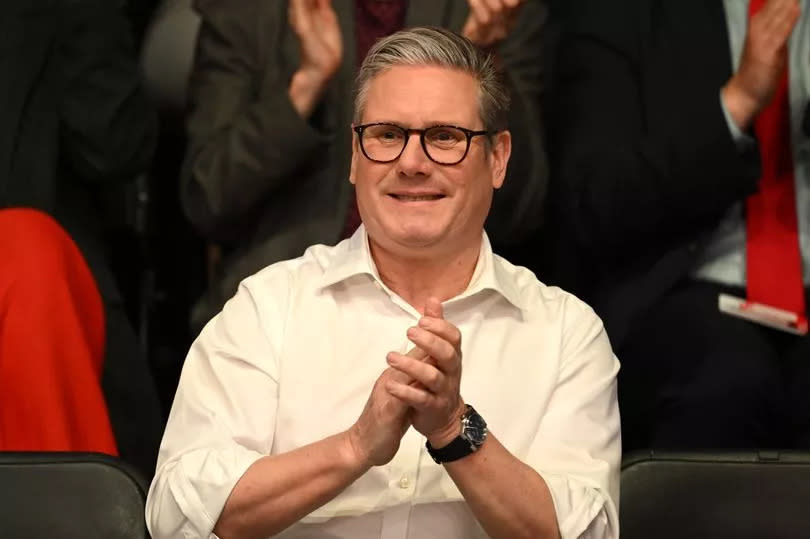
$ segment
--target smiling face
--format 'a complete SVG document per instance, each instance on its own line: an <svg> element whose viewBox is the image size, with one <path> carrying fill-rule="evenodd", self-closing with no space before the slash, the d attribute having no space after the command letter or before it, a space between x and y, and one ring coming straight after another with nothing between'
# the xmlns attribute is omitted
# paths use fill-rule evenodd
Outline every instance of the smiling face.
<svg viewBox="0 0 810 539"><path fill-rule="evenodd" d="M511 147L510 134L505 131L498 134L490 149L485 136L473 137L466 159L455 165L441 165L429 160L421 145L418 134L411 134L404 150L398 159L389 163L376 163L365 157L360 148L357 133L354 137L350 179L355 184L359 211L371 240L389 251L409 256L430 255L437 252L468 247L480 243L481 231L491 203L493 190L502 184ZM479 112L478 85L474 78L463 71L433 66L394 66L373 78L369 84L361 124L384 122L412 129L420 129L438 125L454 125L477 131L484 129Z"/></svg>

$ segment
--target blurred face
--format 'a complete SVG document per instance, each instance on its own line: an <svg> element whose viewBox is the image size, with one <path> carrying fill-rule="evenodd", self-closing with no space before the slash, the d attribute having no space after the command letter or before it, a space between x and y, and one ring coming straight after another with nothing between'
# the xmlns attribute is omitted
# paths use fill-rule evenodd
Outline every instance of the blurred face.
<svg viewBox="0 0 810 539"><path fill-rule="evenodd" d="M424 152L417 133L406 134L407 144L399 158L389 163L378 163L370 160L362 153L356 132L354 138L350 179L355 184L359 211L372 241L390 251L411 254L459 248L479 243L484 221L489 210L494 189L502 185L511 148L511 140L508 131L496 135L494 146L487 145L486 136L473 137L465 159L456 165L443 165L433 162ZM430 66L396 66L376 76L369 84L362 124L383 122L409 129L421 129L439 125L457 126L477 131L484 129L478 108L478 85L473 77L460 71ZM441 131L433 141L439 148L444 142L445 135ZM377 139L385 142L394 135L383 132Z"/></svg>

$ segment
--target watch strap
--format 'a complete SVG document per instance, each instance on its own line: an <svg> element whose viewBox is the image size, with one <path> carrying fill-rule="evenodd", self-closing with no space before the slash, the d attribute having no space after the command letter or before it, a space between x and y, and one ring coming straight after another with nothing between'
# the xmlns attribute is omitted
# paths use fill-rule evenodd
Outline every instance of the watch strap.
<svg viewBox="0 0 810 539"><path fill-rule="evenodd" d="M447 445L441 448L433 448L429 441L426 443L427 451L436 463L440 464L453 461L458 460L469 455L478 449L467 440L460 436L458 436Z"/></svg>

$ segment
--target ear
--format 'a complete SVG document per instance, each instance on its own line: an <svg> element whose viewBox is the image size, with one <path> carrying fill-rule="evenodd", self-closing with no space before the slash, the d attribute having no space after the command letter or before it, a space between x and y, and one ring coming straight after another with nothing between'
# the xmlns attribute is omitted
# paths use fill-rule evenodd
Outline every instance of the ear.
<svg viewBox="0 0 810 539"><path fill-rule="evenodd" d="M508 130L504 130L496 135L493 141L492 153L490 163L492 175L492 184L494 189L498 189L502 186L506 176L507 166L511 153L511 134Z"/></svg>
<svg viewBox="0 0 810 539"><path fill-rule="evenodd" d="M356 163L358 158L359 146L359 141L356 133L352 128L352 154L350 167L349 180L353 185L356 184Z"/></svg>

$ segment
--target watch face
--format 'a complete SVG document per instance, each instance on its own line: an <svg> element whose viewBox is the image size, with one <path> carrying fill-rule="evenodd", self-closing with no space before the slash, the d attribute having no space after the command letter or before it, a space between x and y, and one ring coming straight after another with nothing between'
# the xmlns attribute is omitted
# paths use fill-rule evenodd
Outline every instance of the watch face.
<svg viewBox="0 0 810 539"><path fill-rule="evenodd" d="M462 436L476 446L483 444L487 434L487 428L486 423L484 420L478 413L471 409L469 413L465 417L463 421L463 431Z"/></svg>

